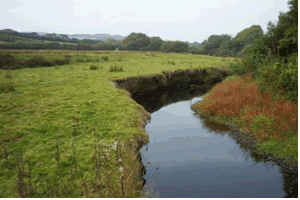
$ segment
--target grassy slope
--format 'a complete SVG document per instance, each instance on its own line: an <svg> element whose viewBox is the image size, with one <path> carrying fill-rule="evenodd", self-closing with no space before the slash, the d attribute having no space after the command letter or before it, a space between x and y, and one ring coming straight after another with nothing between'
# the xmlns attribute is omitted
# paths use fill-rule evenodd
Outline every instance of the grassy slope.
<svg viewBox="0 0 300 200"><path fill-rule="evenodd" d="M42 191L46 191L46 186L42 186L45 173L49 173L49 179L55 177L56 163L55 156L57 140L60 146L61 163L64 163L61 174L67 174L72 163L69 158L72 154L71 141L73 141L76 149L77 161L83 170L88 172L91 161L90 157L93 150L94 138L93 133L94 127L103 144L112 144L118 132L121 139L126 139L133 135L143 135L143 131L138 127L141 122L141 113L145 112L142 107L129 98L126 92L114 88L112 82L108 79L113 79L159 73L163 70L185 69L191 67L196 68L217 67L227 65L231 59L226 59L194 55L179 55L157 54L153 56L144 54L108 54L109 61L100 60L103 54L89 54L81 55L77 53L70 53L72 60L72 64L56 67L46 67L16 70L12 71L12 76L15 83L16 92L0 93L0 134L1 140L7 142L8 160L3 160L5 151L1 152L1 164L6 167L2 168L0 177L1 187L3 197L14 197L12 190L17 191L16 184L16 176L17 168L15 162L15 153L21 149L25 150L24 157L30 156L31 160L33 182ZM36 55L48 58L63 58L65 54L39 54L14 54L21 59L27 59ZM99 58L100 62L78 63L74 62L78 57L95 59ZM111 64L125 67L123 72L108 72ZM92 63L103 67L103 69L93 70L89 68ZM75 184L63 178L61 182L67 184ZM4 71L0 71L1 80L5 77ZM177 64L168 64L168 61L173 61ZM83 196L80 192L74 196ZM92 177L91 173L87 176Z"/></svg>

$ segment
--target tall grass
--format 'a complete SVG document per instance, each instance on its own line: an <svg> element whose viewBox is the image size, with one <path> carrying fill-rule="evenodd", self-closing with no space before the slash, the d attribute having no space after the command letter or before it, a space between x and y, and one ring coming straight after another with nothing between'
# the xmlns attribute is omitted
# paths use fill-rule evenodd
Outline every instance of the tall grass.
<svg viewBox="0 0 300 200"><path fill-rule="evenodd" d="M294 103L288 103L285 98L279 96L273 101L270 95L272 91L267 91L257 88L258 82L255 82L251 75L227 80L220 84L217 84L204 99L204 100L194 106L202 112L211 115L216 115L225 119L231 119L235 122L241 124L245 130L250 132L263 141L265 141L265 145L270 145L274 146L270 151L282 158L288 154L281 154L285 151L290 151L288 155L294 160L298 160L296 144L297 144L298 122L298 105ZM276 148L276 142L278 145L278 141L286 142L285 150Z"/></svg>
<svg viewBox="0 0 300 200"><path fill-rule="evenodd" d="M60 144L57 138L53 154L57 164L57 168L53 174L50 173L45 176L43 180L36 180L40 176L34 172L38 165L32 165L30 157L23 158L24 152L18 150L15 154L15 165L17 169L16 177L15 181L16 185L11 185L10 189L14 197L27 198L54 198L61 197L66 198L73 197L94 198L121 197L125 198L140 197L144 197L142 176L145 172L138 158L137 145L132 137L131 142L121 142L117 137L114 143L109 145L102 144L100 140L95 137L94 146L94 151L91 155L89 162L91 163L90 168L82 168L80 163L77 162L77 157L80 152L74 144L74 139L71 139L70 144L71 153L66 157L62 155ZM65 167L69 167L69 173L62 173ZM5 156L8 163L13 161ZM74 181L80 177L82 181ZM94 129L94 136L98 135Z"/></svg>

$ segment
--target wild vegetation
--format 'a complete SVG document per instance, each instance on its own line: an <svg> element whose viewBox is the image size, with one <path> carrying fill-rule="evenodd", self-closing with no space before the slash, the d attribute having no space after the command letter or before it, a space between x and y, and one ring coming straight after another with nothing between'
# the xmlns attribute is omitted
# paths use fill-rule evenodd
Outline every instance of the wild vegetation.
<svg viewBox="0 0 300 200"><path fill-rule="evenodd" d="M235 62L233 58L220 58L207 56L184 54L169 54L142 52L113 52L29 51L9 51L14 59L24 61L39 56L50 62L56 59L66 59L71 63L60 66L40 66L32 68L23 67L19 69L0 69L0 104L0 138L2 151L0 151L0 192L2 197L130 197L136 197L143 196L141 175L143 172L137 155L137 141L147 143L148 137L143 128L149 115L142 107L130 99L126 91L116 89L111 79L119 79L129 77L159 74L163 71L173 71L180 69L221 67L227 65L231 62ZM78 61L78 57L85 61Z"/></svg>
<svg viewBox="0 0 300 200"><path fill-rule="evenodd" d="M199 113L204 113L215 116L213 120L223 120L233 122L238 124L261 140L261 144L256 146L261 151L271 154L295 164L298 162L298 30L298 2L295 0L290 0L288 4L290 5L290 10L286 13L280 13L277 25L269 21L267 34L263 37L256 40L245 52L243 59L239 62L231 63L228 67L234 75L222 83L216 86L205 96L203 101L198 103L194 106Z"/></svg>
<svg viewBox="0 0 300 200"><path fill-rule="evenodd" d="M244 54L243 59L238 58L216 57L186 53L174 53L111 51L5 51L1 51L0 86L0 140L2 148L0 152L0 197L143 197L141 177L143 170L140 166L137 151L139 144L148 142L148 137L143 128L150 115L139 105L130 99L126 91L116 89L111 80L129 77L159 74L163 71L172 71L179 69L218 67L228 69L232 76L212 89L204 98L202 102L194 105L199 111L213 115L216 120L227 120L238 124L261 140L258 149L295 163L298 159L298 105L298 31L298 1L290 0L290 12L280 14L277 24L269 23L267 34L257 39L260 34L259 27L250 28L238 35L232 43L229 36L212 37L201 47L202 51L209 50L207 54L222 52L231 51L237 54L241 48ZM145 35L135 34L133 38L143 37L146 42L135 42L125 38L122 45L129 47L136 45L140 48L156 48L164 45L166 52L176 46L181 50L187 46L179 42L163 43L157 38L148 39ZM241 42L246 47L231 48L229 44L240 44L241 40L248 40L251 44ZM249 33L255 33L250 38Z"/></svg>
<svg viewBox="0 0 300 200"><path fill-rule="evenodd" d="M41 36L34 32L30 33L21 33L8 29L0 30L0 49L47 49L82 50L126 50L145 51L168 52L176 52L180 53L182 52L215 56L242 57L246 49L251 46L254 40L264 36L262 28L258 25L254 25L248 28L247 28L240 32L233 38L227 34L219 35L212 35L201 43L196 42L192 43L180 41L164 41L159 37L149 37L145 34L141 33L131 33L121 41L111 38L104 40L106 41L86 39L81 40L74 38L70 39L67 35L54 33Z"/></svg>

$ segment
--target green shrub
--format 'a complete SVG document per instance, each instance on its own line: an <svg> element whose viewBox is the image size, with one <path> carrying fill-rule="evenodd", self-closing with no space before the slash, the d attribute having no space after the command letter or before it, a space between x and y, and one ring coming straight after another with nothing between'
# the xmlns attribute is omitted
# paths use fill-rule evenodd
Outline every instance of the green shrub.
<svg viewBox="0 0 300 200"><path fill-rule="evenodd" d="M242 75L248 72L246 67L243 63L237 62L233 63L232 61L227 67L231 75L237 74L238 75Z"/></svg>
<svg viewBox="0 0 300 200"><path fill-rule="evenodd" d="M51 61L47 60L44 58L40 56L36 56L36 57L30 59L26 61L24 61L24 65L27 67L31 68L41 66L52 66L56 65L56 61Z"/></svg>
<svg viewBox="0 0 300 200"><path fill-rule="evenodd" d="M12 55L8 54L0 54L0 69L8 69L9 66L14 66L16 62L15 58Z"/></svg>
<svg viewBox="0 0 300 200"><path fill-rule="evenodd" d="M111 65L110 68L109 72L110 70L110 72L117 71L123 71L123 66L121 66Z"/></svg>
<svg viewBox="0 0 300 200"><path fill-rule="evenodd" d="M298 56L299 55L295 54L289 57L289 63L287 64L283 62L276 62L272 65L266 65L262 67L258 70L259 75L269 84L272 90L275 94L279 93L280 94L286 96L289 101L292 102L295 100L297 101L298 99Z"/></svg>

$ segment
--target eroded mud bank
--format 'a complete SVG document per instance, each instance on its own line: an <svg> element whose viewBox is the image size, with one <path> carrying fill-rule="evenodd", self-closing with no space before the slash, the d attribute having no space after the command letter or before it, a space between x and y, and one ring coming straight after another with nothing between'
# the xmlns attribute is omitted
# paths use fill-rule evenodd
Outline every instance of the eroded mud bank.
<svg viewBox="0 0 300 200"><path fill-rule="evenodd" d="M120 79L110 80L116 83L117 88L126 90L131 93L141 92L154 90L160 87L167 87L176 84L186 86L194 85L199 86L205 86L209 84L215 84L222 81L226 77L230 74L228 71L217 68L211 68L209 69L192 69L169 71L163 71L162 74L156 74L144 76L124 78L125 79Z"/></svg>
<svg viewBox="0 0 300 200"><path fill-rule="evenodd" d="M222 81L229 75L228 71L217 68L211 68L209 69L193 69L170 71L163 71L162 74L156 74L144 76L124 78L125 79L116 79L112 80L115 84L116 88L125 90L129 92L130 96L135 96L136 93L149 93L149 98L154 100L153 108L146 105L141 104L144 108L148 108L141 115L142 123L138 126L145 131L145 127L147 123L151 118L150 113L154 112L159 108L183 98L184 95L188 100L190 94L185 91L191 91L200 95L203 94L213 87L217 83ZM140 180L144 180L144 185L146 180L143 178L146 172L146 168L142 162L140 151L144 145L148 143L147 137L142 136L139 138L135 138L137 142L137 145L135 150L138 155L137 159L141 163L140 172ZM178 90L178 89L182 91L176 99L177 93L174 97L172 94L172 100L166 96L156 98L151 92L156 91L160 92Z"/></svg>

